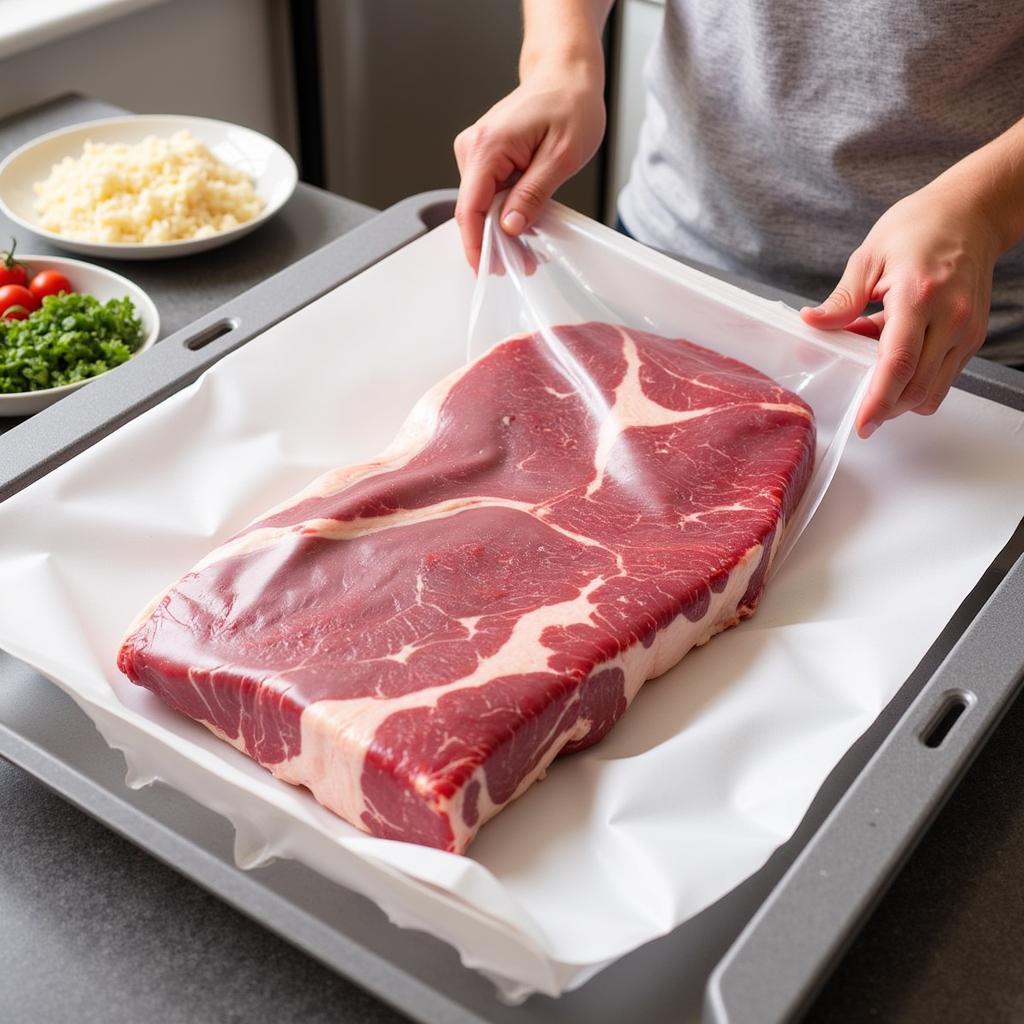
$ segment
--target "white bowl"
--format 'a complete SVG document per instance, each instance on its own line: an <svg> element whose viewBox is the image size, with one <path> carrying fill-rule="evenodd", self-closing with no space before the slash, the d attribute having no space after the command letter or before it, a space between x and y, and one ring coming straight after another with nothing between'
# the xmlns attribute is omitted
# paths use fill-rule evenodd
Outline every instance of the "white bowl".
<svg viewBox="0 0 1024 1024"><path fill-rule="evenodd" d="M249 233L273 216L293 194L299 176L291 156L277 143L255 131L231 123L196 117L165 115L140 115L118 117L87 122L45 134L17 149L0 164L0 209L17 224L70 252L115 259L155 259L186 255L218 247ZM265 202L259 215L238 226L201 239L154 243L103 243L70 239L42 228L35 207L34 185L48 177L54 164L69 156L76 158L81 155L85 142L134 144L151 135L165 137L184 129L200 140L223 162L243 171L253 179L255 189Z"/></svg>
<svg viewBox="0 0 1024 1024"><path fill-rule="evenodd" d="M106 269L76 260L62 257L22 255L16 252L16 259L29 267L32 272L50 269L57 270L68 279L75 291L95 296L101 303L113 298L128 297L133 303L143 326L143 339L132 358L153 345L159 336L160 324L158 312L153 302L145 292L131 281ZM82 381L57 387L18 393L0 393L0 417L32 415L99 377L93 377Z"/></svg>

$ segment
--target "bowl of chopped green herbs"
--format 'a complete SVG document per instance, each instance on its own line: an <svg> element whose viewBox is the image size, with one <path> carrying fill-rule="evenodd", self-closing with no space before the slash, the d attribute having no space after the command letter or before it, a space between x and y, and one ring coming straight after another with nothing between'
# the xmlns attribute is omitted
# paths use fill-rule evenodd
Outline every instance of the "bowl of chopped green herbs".
<svg viewBox="0 0 1024 1024"><path fill-rule="evenodd" d="M122 276L95 265L64 257L14 255L0 252L0 282L9 281L10 285L0 285L0 416L22 416L35 413L152 346L159 336L159 316L153 303L143 290ZM62 284L59 291L52 287L55 282Z"/></svg>

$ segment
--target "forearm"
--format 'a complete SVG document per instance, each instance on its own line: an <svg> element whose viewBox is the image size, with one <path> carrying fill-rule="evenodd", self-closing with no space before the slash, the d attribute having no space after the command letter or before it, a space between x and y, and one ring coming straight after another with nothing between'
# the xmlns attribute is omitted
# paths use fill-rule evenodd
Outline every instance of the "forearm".
<svg viewBox="0 0 1024 1024"><path fill-rule="evenodd" d="M966 196L978 209L992 229L1000 252L1005 252L1024 239L1024 117L998 137L958 162L936 180L936 184L947 184Z"/></svg>
<svg viewBox="0 0 1024 1024"><path fill-rule="evenodd" d="M603 79L604 63L602 43L602 31L614 0L523 0L524 36L519 68L521 81L539 67L554 63L564 67L576 65L588 73Z"/></svg>

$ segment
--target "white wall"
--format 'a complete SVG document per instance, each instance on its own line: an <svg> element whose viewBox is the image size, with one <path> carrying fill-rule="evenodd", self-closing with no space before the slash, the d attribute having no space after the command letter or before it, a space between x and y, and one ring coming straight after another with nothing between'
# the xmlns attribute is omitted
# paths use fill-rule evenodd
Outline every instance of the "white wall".
<svg viewBox="0 0 1024 1024"><path fill-rule="evenodd" d="M67 92L77 92L125 107L133 112L191 114L225 119L248 126L272 136L294 152L295 133L285 5L271 0L167 0L152 6L0 60L0 116L5 116Z"/></svg>

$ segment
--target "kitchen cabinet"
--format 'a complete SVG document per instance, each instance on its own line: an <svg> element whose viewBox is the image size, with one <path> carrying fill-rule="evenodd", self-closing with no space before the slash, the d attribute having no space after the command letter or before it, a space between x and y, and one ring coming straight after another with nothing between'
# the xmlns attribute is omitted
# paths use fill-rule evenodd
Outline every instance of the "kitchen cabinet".
<svg viewBox="0 0 1024 1024"><path fill-rule="evenodd" d="M70 93L86 93L94 98L142 112L190 114L238 122L274 138L295 153L294 102L288 43L287 5L276 0L177 0L68 3L53 4L45 19L37 3L31 3L7 35L0 25L0 118Z"/></svg>

